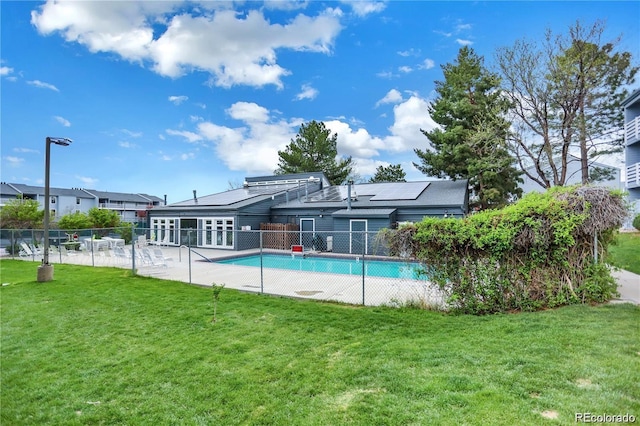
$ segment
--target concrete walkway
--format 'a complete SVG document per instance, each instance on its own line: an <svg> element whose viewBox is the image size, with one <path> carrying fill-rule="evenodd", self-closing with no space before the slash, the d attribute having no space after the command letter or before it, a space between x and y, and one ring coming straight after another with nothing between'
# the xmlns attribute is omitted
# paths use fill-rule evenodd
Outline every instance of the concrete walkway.
<svg viewBox="0 0 640 426"><path fill-rule="evenodd" d="M618 290L620 294L619 298L612 300L612 303L632 303L640 306L640 275L624 270L619 270L612 273L618 284Z"/></svg>

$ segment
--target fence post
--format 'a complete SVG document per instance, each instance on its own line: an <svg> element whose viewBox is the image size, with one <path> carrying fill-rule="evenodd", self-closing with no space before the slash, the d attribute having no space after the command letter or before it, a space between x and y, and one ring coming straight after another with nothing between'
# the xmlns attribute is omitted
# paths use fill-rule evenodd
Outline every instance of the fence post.
<svg viewBox="0 0 640 426"><path fill-rule="evenodd" d="M131 252L132 256L132 274L136 276L136 267L135 262L136 256L135 249L136 241L137 237L135 233L135 225L133 222L131 225L131 240L132 248Z"/></svg>
<svg viewBox="0 0 640 426"><path fill-rule="evenodd" d="M57 245L59 256L59 261L61 265L62 263L62 252L60 248L61 243L61 239L60 230L58 230L57 233L57 237L58 247Z"/></svg>
<svg viewBox="0 0 640 426"><path fill-rule="evenodd" d="M35 248L36 243L35 236L35 232L32 228L31 233L31 238L32 244ZM32 254L32 261L35 261L35 250Z"/></svg>
<svg viewBox="0 0 640 426"><path fill-rule="evenodd" d="M94 249L93 238L93 229L90 229L90 247L92 262L92 266L95 267Z"/></svg>
<svg viewBox="0 0 640 426"><path fill-rule="evenodd" d="M261 229L259 235L260 241L259 245L260 249L260 282L261 294L265 293L264 292L263 285L263 232Z"/></svg>
<svg viewBox="0 0 640 426"><path fill-rule="evenodd" d="M193 283L192 282L192 278L191 261L191 234L192 230L190 227L187 232L188 236L188 253L189 273L189 284Z"/></svg>
<svg viewBox="0 0 640 426"><path fill-rule="evenodd" d="M365 232L363 232L363 239L362 260L362 304L364 307L365 303L365 264L366 244L366 240L367 236Z"/></svg>

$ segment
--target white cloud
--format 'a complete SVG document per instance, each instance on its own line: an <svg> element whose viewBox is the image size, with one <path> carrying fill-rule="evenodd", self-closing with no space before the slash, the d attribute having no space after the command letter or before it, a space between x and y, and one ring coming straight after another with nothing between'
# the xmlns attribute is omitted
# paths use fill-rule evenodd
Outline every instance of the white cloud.
<svg viewBox="0 0 640 426"><path fill-rule="evenodd" d="M50 0L31 13L31 22L41 34L61 33L67 41L82 44L92 52L112 52L129 61L141 63L151 63L151 68L160 75L176 78L193 71L203 71L211 74L210 84L223 87L238 85L260 86L271 85L283 88L282 78L291 73L277 63L277 50L287 50L330 53L335 39L342 29L339 20L341 10L329 8L312 17L300 14L282 25L264 17L264 10L250 10L245 14L240 14L221 3L200 3L201 7L209 9L206 13L198 12L199 7L165 18L181 7L182 2L67 2Z"/></svg>
<svg viewBox="0 0 640 426"><path fill-rule="evenodd" d="M189 117L191 122L197 122L205 120L201 117L196 115L190 115Z"/></svg>
<svg viewBox="0 0 640 426"><path fill-rule="evenodd" d="M187 160L195 158L195 154L193 153L184 153L180 155L180 159L183 160Z"/></svg>
<svg viewBox="0 0 640 426"><path fill-rule="evenodd" d="M195 103L195 105L203 109L206 109L206 104L202 103Z"/></svg>
<svg viewBox="0 0 640 426"><path fill-rule="evenodd" d="M27 81L27 83L36 87L43 88L59 92L59 89L55 86L51 84L37 80L33 80L31 81Z"/></svg>
<svg viewBox="0 0 640 426"><path fill-rule="evenodd" d="M398 55L405 57L414 56L419 56L420 52L420 49L409 48L411 49L404 51L397 51Z"/></svg>
<svg viewBox="0 0 640 426"><path fill-rule="evenodd" d="M179 105L185 101L188 100L188 96L170 96L169 95L168 100L176 105Z"/></svg>
<svg viewBox="0 0 640 426"><path fill-rule="evenodd" d="M430 131L438 126L429 115L428 108L429 104L426 100L413 95L407 100L394 106L394 124L388 128L391 134L385 138L385 145L386 149L392 152L400 152L412 150L415 148L423 148L428 144L428 140L419 129Z"/></svg>
<svg viewBox="0 0 640 426"><path fill-rule="evenodd" d="M165 140L165 136L162 134L158 134L158 138L162 140Z"/></svg>
<svg viewBox="0 0 640 426"><path fill-rule="evenodd" d="M414 70L411 67L407 66L401 66L397 69L401 72L404 73L410 73Z"/></svg>
<svg viewBox="0 0 640 426"><path fill-rule="evenodd" d="M447 32L439 30L434 30L433 32L437 34L441 35L448 38L449 37L450 37L454 34L451 32Z"/></svg>
<svg viewBox="0 0 640 426"><path fill-rule="evenodd" d="M424 69L431 69L435 67L435 63L434 60L428 58L426 59L425 59L421 65L421 68Z"/></svg>
<svg viewBox="0 0 640 426"><path fill-rule="evenodd" d="M129 136L134 138L138 138L142 136L144 134L141 132L137 132L126 129L121 129L121 131Z"/></svg>
<svg viewBox="0 0 640 426"><path fill-rule="evenodd" d="M394 75L392 72L388 71L384 71L376 73L376 76L382 78L387 78L389 79L395 76Z"/></svg>
<svg viewBox="0 0 640 426"><path fill-rule="evenodd" d="M465 39L461 39L459 38L455 41L460 45L465 46L473 44L473 41Z"/></svg>
<svg viewBox="0 0 640 426"><path fill-rule="evenodd" d="M20 165L24 162L24 159L19 157L9 156L5 156L4 159L8 162L10 166L15 167L19 166Z"/></svg>
<svg viewBox="0 0 640 426"><path fill-rule="evenodd" d="M298 132L300 124L309 120L297 118L282 119L274 118L274 112L255 103L245 102L236 102L226 109L227 116L240 122L236 127L225 126L208 121L197 121L193 131L167 129L166 134L183 137L190 142L197 142L212 149L216 160L222 161L231 171L241 171L248 174L270 174L278 167L278 150L284 150ZM352 156L358 165L356 169L361 175L372 175L377 165L388 165L377 158L385 153L392 154L410 153L415 148L424 148L429 142L419 129L431 130L437 126L429 116L427 101L416 94L412 94L409 99L404 100L400 92L392 88L385 97L389 103L395 103L393 110L394 123L388 128L389 133L384 136L373 135L367 130L362 122L341 117L323 122L332 133L337 133L337 147L339 156ZM190 154L182 154L180 158L185 159L192 158ZM174 158L166 155L167 159Z"/></svg>
<svg viewBox="0 0 640 426"><path fill-rule="evenodd" d="M15 152L24 153L32 153L39 154L39 151L34 149L26 148L13 148L14 153Z"/></svg>
<svg viewBox="0 0 640 426"><path fill-rule="evenodd" d="M14 71L14 69L9 67L3 66L1 67L0 68L0 76L6 76L10 74Z"/></svg>
<svg viewBox="0 0 640 426"><path fill-rule="evenodd" d="M127 141L121 141L117 143L120 147L128 149L136 148L137 146L137 145Z"/></svg>
<svg viewBox="0 0 640 426"><path fill-rule="evenodd" d="M380 155L380 150L385 149L384 140L378 137L374 137L365 128L360 128L354 131L349 124L339 121L328 121L323 124L334 133L338 133L337 143L339 155L368 158Z"/></svg>
<svg viewBox="0 0 640 426"><path fill-rule="evenodd" d="M403 98L401 93L397 90L395 89L391 89L383 98L376 102L376 107L383 104L392 103L396 103L401 102Z"/></svg>
<svg viewBox="0 0 640 426"><path fill-rule="evenodd" d="M176 130L168 129L167 128L166 133L173 136L180 136L185 138L188 142L193 143L197 142L202 140L202 136L199 135L195 133L188 131L182 131Z"/></svg>
<svg viewBox="0 0 640 426"><path fill-rule="evenodd" d="M260 106L255 103L243 102L236 102L229 108L226 111L229 116L237 120L244 121L251 123L257 122L260 123L267 122L269 118L269 111L265 108Z"/></svg>
<svg viewBox="0 0 640 426"><path fill-rule="evenodd" d="M75 178L82 182L84 187L94 187L97 182L98 184L99 180L99 179L87 177L85 176L76 175Z"/></svg>
<svg viewBox="0 0 640 426"><path fill-rule="evenodd" d="M70 127L71 125L71 123L66 119L60 116L54 116L54 117L56 120L57 121L65 127Z"/></svg>
<svg viewBox="0 0 640 426"><path fill-rule="evenodd" d="M231 117L237 120L242 121L244 125L234 128L222 126L210 122L198 123L198 131L204 138L212 143L217 156L232 170L264 174L272 173L277 166L278 160L277 152L284 149L297 132L300 121L296 119L288 121L280 120L274 121L267 109L254 103L238 102L226 110Z"/></svg>
<svg viewBox="0 0 640 426"><path fill-rule="evenodd" d="M308 99L313 100L318 94L319 93L317 89L313 88L312 86L308 84L304 84L301 88L301 92L296 95L295 99L298 100Z"/></svg>
<svg viewBox="0 0 640 426"><path fill-rule="evenodd" d="M354 12L358 16L363 17L368 15L374 13L380 12L386 8L386 3L379 1L365 1L361 0L357 1L350 1L352 0L343 2L351 6Z"/></svg>

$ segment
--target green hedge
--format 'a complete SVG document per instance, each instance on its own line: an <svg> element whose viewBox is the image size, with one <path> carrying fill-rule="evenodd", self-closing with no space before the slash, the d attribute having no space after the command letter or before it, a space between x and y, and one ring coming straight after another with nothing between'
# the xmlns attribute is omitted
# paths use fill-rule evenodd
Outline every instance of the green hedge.
<svg viewBox="0 0 640 426"><path fill-rule="evenodd" d="M518 202L499 210L484 211L463 219L426 218L418 224L388 232L387 239L391 253L408 252L423 263L429 280L439 286L447 295L450 309L466 313L481 314L519 310L535 310L575 303L597 303L609 300L616 294L616 284L605 264L595 258L602 259L610 242L621 225L627 212L621 193L594 187L571 187L551 190L543 194L531 193ZM408 245L407 235L411 235L411 241Z"/></svg>

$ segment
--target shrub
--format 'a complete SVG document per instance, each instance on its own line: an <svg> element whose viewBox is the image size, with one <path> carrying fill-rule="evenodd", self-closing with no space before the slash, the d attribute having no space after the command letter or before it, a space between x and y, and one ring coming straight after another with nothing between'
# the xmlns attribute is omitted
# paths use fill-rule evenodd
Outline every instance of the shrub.
<svg viewBox="0 0 640 426"><path fill-rule="evenodd" d="M599 303L610 299L616 292L616 285L607 266L601 263L594 264L594 247L597 240L598 259L603 259L609 244L624 221L626 211L622 194L605 188L589 187L555 188L543 194L531 193L516 203L499 210L485 211L463 219L426 218L415 226L387 233L389 251L395 255L401 250L409 251L425 265L425 271L431 281L447 294L450 309L466 313L480 314L518 310L534 310L574 303ZM406 232L412 232L411 244L397 242L407 239Z"/></svg>
<svg viewBox="0 0 640 426"><path fill-rule="evenodd" d="M635 229L640 231L640 214L639 214L634 217L632 224Z"/></svg>

